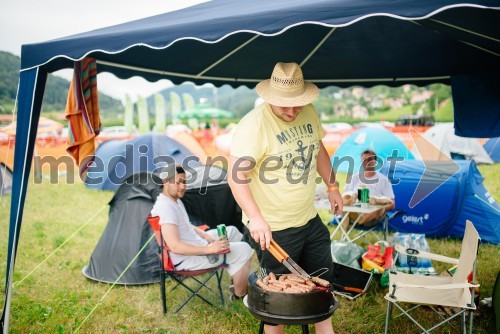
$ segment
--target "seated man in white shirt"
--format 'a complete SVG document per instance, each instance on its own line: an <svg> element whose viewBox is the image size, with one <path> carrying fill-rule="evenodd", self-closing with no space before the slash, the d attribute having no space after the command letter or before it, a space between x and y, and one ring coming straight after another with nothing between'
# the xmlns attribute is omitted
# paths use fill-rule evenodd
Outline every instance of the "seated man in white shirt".
<svg viewBox="0 0 500 334"><path fill-rule="evenodd" d="M359 225L372 226L383 220L385 216L385 212L392 210L395 206L394 194L391 183L385 175L375 171L375 167L377 163L377 157L375 152L371 150L364 150L361 155L362 163L362 167L359 174L354 174L350 182L346 182L343 196L344 205L350 205L355 203L357 198L357 192L360 184L365 184L369 190L370 198L370 204L384 205L381 209L369 214L350 213L349 219L353 221L360 215Z"/></svg>
<svg viewBox="0 0 500 334"><path fill-rule="evenodd" d="M250 265L250 261L253 251L249 244L241 241L243 236L234 226L227 226L227 240L218 236L216 228L205 232L191 224L185 208L180 199L184 196L186 189L186 174L181 166L165 167L160 174L163 184L163 189L151 211L151 216L159 216L163 238L170 249L170 256L176 270L197 270L215 267L223 263L224 257L221 253L229 252L226 255L227 270L233 280L234 286L230 287L232 299L237 299L246 295Z"/></svg>

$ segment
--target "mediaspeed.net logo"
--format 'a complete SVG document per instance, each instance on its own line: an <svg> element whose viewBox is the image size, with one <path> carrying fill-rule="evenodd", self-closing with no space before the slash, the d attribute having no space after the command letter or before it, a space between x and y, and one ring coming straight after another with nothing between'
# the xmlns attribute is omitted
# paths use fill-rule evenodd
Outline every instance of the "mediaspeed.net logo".
<svg viewBox="0 0 500 334"><path fill-rule="evenodd" d="M413 208L434 192L457 172L461 167L422 135L411 128L409 131L419 154L425 151L427 155L431 154L439 160L446 162L445 167L440 169L439 183L428 169L429 160L422 160L425 170L408 204L409 208ZM112 157L107 163L96 157L88 170L86 184L98 184L103 181L103 172L108 171L108 178L111 183L118 185L122 184L131 173L126 172L127 168L135 169L130 161L138 161L139 170L149 170L146 155L149 149L145 144L136 150L133 146L126 150L126 154ZM304 183L310 180L308 176L311 171L307 168L301 169L302 173L297 176L289 171L296 167L298 162L308 161L314 157L310 155L306 156L300 156L290 160L289 164L285 165L279 157L269 157L269 161L260 164L258 176L261 182L272 184L278 180L265 176L280 168L285 168L287 172L287 181L293 184ZM59 166L64 165L64 170L75 170L74 160L68 156L56 158L48 156L42 157L35 156L35 162L39 165L49 165L51 173L50 178L50 183L59 183ZM204 186L213 183L217 183L221 176L219 174L214 180L208 170L204 171L202 175L198 175L190 163L198 160L198 157L190 156L183 161L182 165L189 175L188 183L202 177ZM173 166L177 163L172 156L157 156L152 160L156 171L160 171L165 166ZM354 171L354 157L346 156L333 161L333 167L342 163L347 163L350 176ZM386 160L391 164L390 173L394 171L396 164L405 159L399 156L397 151ZM215 165L228 166L228 160L222 156L213 157L211 161L207 161L207 165ZM239 183L248 183L250 180L240 180L235 176L236 170L232 170L232 179ZM66 173L67 183L74 184L74 173ZM378 171L384 165L383 161L378 161L375 167ZM119 163L123 165L121 175L116 167ZM236 164L235 168L252 168L252 166L246 167ZM322 183L321 177L316 177L316 184ZM361 180L365 183L377 182L377 180ZM35 179L35 183L42 183L41 179ZM388 175L389 179L394 180L392 175ZM346 183L351 181L349 176Z"/></svg>
<svg viewBox="0 0 500 334"><path fill-rule="evenodd" d="M422 159L424 166L424 172L414 192L409 204L409 208L413 208L444 184L460 170L460 166L424 136L413 129L408 129L411 135L418 153ZM440 168L440 177L437 183L436 180L429 169L429 160L425 159L423 152L425 152L425 156L433 156L435 159L446 163L446 168Z"/></svg>

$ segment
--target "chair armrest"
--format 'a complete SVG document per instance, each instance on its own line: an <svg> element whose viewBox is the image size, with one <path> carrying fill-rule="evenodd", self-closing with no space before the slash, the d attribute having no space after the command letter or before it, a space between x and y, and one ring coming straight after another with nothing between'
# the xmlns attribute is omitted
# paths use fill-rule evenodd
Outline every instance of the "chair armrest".
<svg viewBox="0 0 500 334"><path fill-rule="evenodd" d="M458 264L459 260L457 259L441 255L427 252L419 250L417 250L417 253L413 254L409 254L407 253L407 249L402 246L403 245L396 244L395 246L395 250L401 254L404 255L408 255L423 258L425 258L441 262L453 264Z"/></svg>
<svg viewBox="0 0 500 334"><path fill-rule="evenodd" d="M426 284L428 285L413 284L398 282L397 282L393 284L395 284L397 288L421 288L439 290L455 289L470 288L475 288L480 286L479 284L465 283L456 283L444 284L436 285Z"/></svg>

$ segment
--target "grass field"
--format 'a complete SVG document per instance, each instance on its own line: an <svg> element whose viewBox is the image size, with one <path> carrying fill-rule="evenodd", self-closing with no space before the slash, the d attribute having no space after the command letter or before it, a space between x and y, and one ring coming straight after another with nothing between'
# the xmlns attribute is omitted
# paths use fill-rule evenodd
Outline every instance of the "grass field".
<svg viewBox="0 0 500 334"><path fill-rule="evenodd" d="M90 255L99 239L107 221L108 209L107 204L113 193L89 190L80 183L70 185L63 181L56 184L50 184L45 178L42 184L30 183L26 200L24 219L20 238L14 278L10 328L12 333L239 333L257 333L259 322L253 318L241 303L227 304L223 307L211 308L198 301L193 301L177 315L162 316L158 284L143 286L115 286L89 281L81 273L82 267L88 263ZM386 303L383 297L386 291L374 280L366 294L353 301L340 298L340 307L335 313L332 320L337 333L382 333L384 327ZM495 278L500 267L497 245L481 245L478 266L478 280L481 285L481 298L491 296ZM10 196L2 196L0 200L0 230L1 236L0 277L4 277L7 243ZM490 166L480 166L487 187L496 199L500 200L500 164ZM460 240L443 239L428 239L432 251L454 257L459 256ZM491 333L494 327L493 312L481 306L474 323L475 333ZM416 328L400 318L393 323L391 333L416 333ZM169 305L177 304L183 295L180 289L167 296ZM447 326L435 333L456 333L460 328ZM300 326L289 326L286 333L300 333ZM324 210L321 214L325 221L330 216ZM420 311L421 315L430 315L429 310ZM446 268L438 265L438 271ZM254 260L253 269L258 267ZM167 287L173 286L169 281Z"/></svg>

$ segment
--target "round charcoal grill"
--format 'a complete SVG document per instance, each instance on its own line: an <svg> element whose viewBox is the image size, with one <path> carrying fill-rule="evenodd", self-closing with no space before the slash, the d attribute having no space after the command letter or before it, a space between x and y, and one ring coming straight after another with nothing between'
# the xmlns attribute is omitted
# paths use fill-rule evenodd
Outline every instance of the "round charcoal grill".
<svg viewBox="0 0 500 334"><path fill-rule="evenodd" d="M302 325L302 329L303 333L308 333L308 329L307 325L319 322L329 318L339 306L339 303L331 291L326 289L313 291L308 293L290 293L266 291L257 286L256 283L258 276L255 272L249 276L248 293L243 302L253 316L262 321L259 333L263 333L263 328L264 322L272 324L297 325Z"/></svg>

